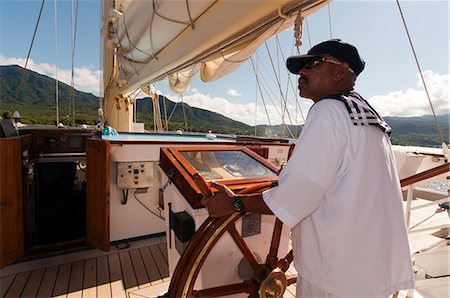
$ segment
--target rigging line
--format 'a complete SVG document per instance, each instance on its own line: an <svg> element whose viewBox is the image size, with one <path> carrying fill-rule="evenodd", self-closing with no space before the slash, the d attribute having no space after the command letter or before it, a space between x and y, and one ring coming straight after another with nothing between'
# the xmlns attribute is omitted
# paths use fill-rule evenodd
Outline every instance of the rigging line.
<svg viewBox="0 0 450 298"><path fill-rule="evenodd" d="M78 6L79 2L80 1L76 0L76 5L75 20L73 20L73 0L72 1L72 55L71 59L72 59L71 80L71 95L69 101L69 116L70 114L70 101L72 104L72 126L75 126L75 95L74 76L74 65L75 55L76 33L77 29L78 13Z"/></svg>
<svg viewBox="0 0 450 298"><path fill-rule="evenodd" d="M309 20L305 19L306 30L308 38L309 48L313 47L312 46L311 38L310 33L310 31L308 25L308 21Z"/></svg>
<svg viewBox="0 0 450 298"><path fill-rule="evenodd" d="M255 126L254 135L257 136L257 111L258 91L258 87L255 83ZM256 56L257 56L257 60L258 62L258 58L259 54L257 51ZM257 64L255 67L255 68L257 72Z"/></svg>
<svg viewBox="0 0 450 298"><path fill-rule="evenodd" d="M291 87L292 91L295 96L295 101L294 99L295 104L299 107L301 116L303 120L303 122L305 122L305 118L303 112L303 110L299 104L299 100L297 90L294 86L291 79L291 76L287 69L286 68L286 72L288 79L288 81ZM295 52L294 51L294 45L295 47L294 43L292 46L291 53Z"/></svg>
<svg viewBox="0 0 450 298"><path fill-rule="evenodd" d="M142 61L138 61L133 57L132 53L129 54L132 56L131 59L125 57L131 61L139 63L148 63L150 60L155 58L154 55L146 52L137 47L137 46L132 40L129 33L127 26L126 17L124 13L123 16L123 23L126 36L129 42L133 48L147 56L149 56L149 58L147 59ZM124 48L121 44L122 53L127 53L132 51L130 50L132 49Z"/></svg>
<svg viewBox="0 0 450 298"><path fill-rule="evenodd" d="M282 132L283 134L284 126L284 115L287 114L289 118L291 124L292 124L292 120L290 116L289 112L287 109L287 98L283 92L281 86L280 80L275 68L272 57L269 50L266 41L265 43L265 47L271 63L272 69L275 74L276 82L277 83L281 98L281 104L282 110L281 115L279 112L282 122ZM277 47L277 53L281 52L281 55L284 60L284 56L282 52L281 48ZM292 131L287 127L288 130L293 137ZM277 35L275 40L279 42L278 37Z"/></svg>
<svg viewBox="0 0 450 298"><path fill-rule="evenodd" d="M23 84L27 67L33 45L38 27L40 22L40 20L45 2L45 0L42 0L42 2L40 10L37 21L32 38L30 46L28 52L27 57L22 73L21 80L20 80L18 88L16 90L15 98L14 98L12 111L13 113L16 109L17 98L20 90Z"/></svg>
<svg viewBox="0 0 450 298"><path fill-rule="evenodd" d="M256 69L254 63L253 58L252 56L250 60L254 72L257 84L261 97L266 114L269 125L271 128L272 134L274 134L273 128L271 124L270 118L268 114L267 107L265 103L264 97L263 97L262 93L261 86L258 74L256 71Z"/></svg>
<svg viewBox="0 0 450 298"><path fill-rule="evenodd" d="M180 96L182 103L181 105L182 107L184 119L186 132L190 131L188 129L187 116L186 118L185 105L183 95L184 94L180 94Z"/></svg>
<svg viewBox="0 0 450 298"><path fill-rule="evenodd" d="M266 63L262 62L259 64L262 66L262 70L261 70L257 73L260 73L261 77L262 80L266 82L267 85L271 85L267 82L273 83L271 84L276 84L276 83L272 76L271 77L271 72L267 69L265 64ZM270 89L272 96L276 97L275 96L277 95L272 91L274 90ZM268 79L265 79L263 75L265 74L268 74ZM260 57L258 57L258 61L261 61ZM263 70L264 72L264 73L262 72Z"/></svg>
<svg viewBox="0 0 450 298"><path fill-rule="evenodd" d="M165 130L168 131L168 126L167 111L166 100L167 98L162 94L166 93L164 91L164 83L162 86L163 92L162 90L160 95L157 95L162 97L162 98L164 113L165 126ZM155 85L155 89L156 91L156 87Z"/></svg>
<svg viewBox="0 0 450 298"><path fill-rule="evenodd" d="M195 25L192 18L190 11L189 0L186 0L186 4L187 12L189 17L190 23L192 29L195 29Z"/></svg>
<svg viewBox="0 0 450 298"><path fill-rule="evenodd" d="M167 98L161 94L163 105L164 112L165 128L166 132L168 130L168 126L167 113L167 109L166 102Z"/></svg>
<svg viewBox="0 0 450 298"><path fill-rule="evenodd" d="M253 58L252 56L251 60L253 68L253 72L254 72L259 90L261 94L261 98L263 102L267 118L268 121L270 126L272 126L267 108L262 92L263 88L265 92L273 106L273 107L280 118L281 118L281 114L276 105L273 99L269 94L269 93L263 84L261 84L261 80L259 79L258 72L257 73L254 65ZM291 135L293 135L291 130L288 127L288 131L289 131ZM272 128L272 133L274 133L273 130Z"/></svg>
<svg viewBox="0 0 450 298"><path fill-rule="evenodd" d="M55 95L56 97L55 102L56 100L55 106L56 104L56 126L58 126L59 122L59 97L58 90L59 92L58 81L58 45L57 47L58 42L57 33L58 35L57 28L57 0L54 0L54 15L55 21L54 26L55 24L55 82L56 86L55 88L56 93Z"/></svg>
<svg viewBox="0 0 450 298"><path fill-rule="evenodd" d="M137 76L138 74L139 76L139 72L137 69L136 65L135 65L138 61L135 60L132 51L127 49L128 52L130 52L131 58L131 59L123 55L121 56L127 60L124 61L128 61L128 62L135 72ZM130 44L136 48L139 52L139 49L135 46L131 40L126 26L126 22L125 15L123 15L124 23L123 21L124 25L125 33ZM121 53L124 53L123 49L125 49L122 45L121 39L120 41L119 39L119 44L121 51ZM126 70L126 67L124 66L124 62L119 61L122 65L121 67ZM138 62L141 63L146 63L147 60L142 61L144 62ZM119 67L120 69L120 64Z"/></svg>
<svg viewBox="0 0 450 298"><path fill-rule="evenodd" d="M283 102L284 96L282 92L279 76L277 74L273 60L266 41L265 43L264 41L265 48L268 55L271 67L275 77L276 83L280 92L281 99L282 115L284 115L284 107ZM283 117L282 120L283 122Z"/></svg>
<svg viewBox="0 0 450 298"><path fill-rule="evenodd" d="M415 60L421 79L426 94L433 114L438 131L442 144L445 144L445 140L435 112L427 86L425 82L418 58L416 54L408 28L400 5L399 0L396 0L398 7L404 26L407 35Z"/></svg>
<svg viewBox="0 0 450 298"><path fill-rule="evenodd" d="M263 89L264 89L265 93L268 95L268 99L269 97L271 104L272 102L273 107L275 110L277 114L280 118L281 120L281 114L274 101L272 97L270 97L268 92L264 85L262 84L260 84L260 88ZM267 112L266 113L267 115Z"/></svg>
<svg viewBox="0 0 450 298"><path fill-rule="evenodd" d="M330 39L332 39L333 38L332 27L331 9L330 4L327 5L328 10L329 24L330 35Z"/></svg>
<svg viewBox="0 0 450 298"><path fill-rule="evenodd" d="M286 71L287 76L288 80L286 86L286 91L283 95L283 91L281 89L281 83L279 87L283 102L282 101L283 107L283 124L284 122L284 113L285 111L289 119L289 123L293 126L293 123L291 115L287 107L288 102L288 98L287 94L288 94L289 83L290 81L292 86L292 83L290 79L291 79L289 73ZM281 58L284 62L286 59L284 55L282 47L281 49L281 44L279 38L278 40L278 36L276 36L276 42L278 51L281 53ZM287 128L292 137L294 137L294 133L292 131L288 126ZM294 89L294 93L295 95L295 91Z"/></svg>
<svg viewBox="0 0 450 298"><path fill-rule="evenodd" d="M168 124L168 123L171 119L176 109L179 102L177 101L175 104L167 121L167 126Z"/></svg>
<svg viewBox="0 0 450 298"><path fill-rule="evenodd" d="M175 20L168 17L166 17L158 13L156 10L155 0L153 0L152 3L154 13L158 16L167 21L176 23L186 25L192 26L193 25L186 22Z"/></svg>
<svg viewBox="0 0 450 298"><path fill-rule="evenodd" d="M297 94L296 91L296 90L293 86L291 79L291 77L287 69L285 69L286 74L288 79L287 81L286 92L285 91L286 97L285 95L286 100L285 104L287 108L288 99L288 95L287 97L289 85L292 87L293 93L293 94ZM278 38L277 39L277 45L280 51L282 56L282 60L285 61L286 59L283 52L281 45ZM292 126L293 122L288 109L287 112L291 124ZM300 106L297 106L300 108L300 112L303 120L305 120L303 114L303 112ZM295 117L295 118L297 122L297 117Z"/></svg>

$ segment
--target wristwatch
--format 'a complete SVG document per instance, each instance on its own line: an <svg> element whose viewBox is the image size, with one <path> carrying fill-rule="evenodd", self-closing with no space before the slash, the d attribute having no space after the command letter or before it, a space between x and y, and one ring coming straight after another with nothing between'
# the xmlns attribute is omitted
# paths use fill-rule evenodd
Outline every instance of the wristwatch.
<svg viewBox="0 0 450 298"><path fill-rule="evenodd" d="M242 196L238 195L233 197L232 207L234 211L240 213L244 213L244 205L242 201Z"/></svg>

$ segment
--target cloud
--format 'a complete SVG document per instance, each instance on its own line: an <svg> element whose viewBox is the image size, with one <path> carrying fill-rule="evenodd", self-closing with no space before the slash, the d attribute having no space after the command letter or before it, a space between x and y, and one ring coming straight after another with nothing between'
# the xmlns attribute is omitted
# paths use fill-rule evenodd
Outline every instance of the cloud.
<svg viewBox="0 0 450 298"><path fill-rule="evenodd" d="M272 125L281 123L280 108L273 105L266 105L266 109L260 102L255 110L255 103L235 103L225 98L212 96L207 94L196 93L192 95L183 95L183 101L191 106L216 112L221 114L234 120L240 121L250 125L261 124L269 124L269 118ZM385 95L377 95L367 99L382 116L419 116L432 114L426 95L421 83L419 75L417 74L417 84L415 88L393 91ZM449 113L449 93L450 75L440 75L428 70L423 73L431 98L435 112L439 115ZM285 123L303 123L303 119L299 113L295 116L296 107L292 104L288 106L287 110L291 111L291 117L292 121L285 117ZM312 103L310 100L301 100L301 106L305 117ZM178 97L173 95L171 96L165 95L174 101L179 101Z"/></svg>
<svg viewBox="0 0 450 298"><path fill-rule="evenodd" d="M235 90L231 88L225 93L227 94L234 97L242 96L242 94L241 94Z"/></svg>
<svg viewBox="0 0 450 298"><path fill-rule="evenodd" d="M197 93L192 95L183 95L183 101L193 107L201 108L221 114L231 119L245 123L249 125L255 125L255 120L257 124L268 124L270 118L270 125L281 124L281 112L280 108L273 105L267 105L264 107L260 102L255 110L255 103L238 103L232 102L225 98L215 97L208 94L203 94ZM303 123L298 112L297 122L294 118L296 109L294 105L288 105L288 109L291 113L292 123ZM163 94L171 100L177 102L181 101L177 95L176 95ZM290 120L286 118L285 122L290 124ZM305 112L305 107L301 107L304 109Z"/></svg>
<svg viewBox="0 0 450 298"><path fill-rule="evenodd" d="M224 98L201 93L198 89L191 87L191 95L183 95L183 101L192 106L216 112L230 118L250 125L259 124L269 124L269 118L272 125L281 123L280 108L269 104L265 107L259 102L255 110L255 103L236 103ZM427 97L421 82L419 74L417 74L417 85L413 88L392 91L387 94L373 96L367 99L382 116L419 116L432 114ZM435 112L440 115L449 113L449 99L450 74L441 75L428 70L423 73ZM74 72L74 85L77 90L92 93L98 96L100 93L102 72L98 70L93 70L88 67L75 67ZM55 66L45 63L36 63L30 58L27 68L41 74L55 78ZM8 58L0 55L0 65L6 65L17 64L23 67L26 59L20 58ZM292 104L287 108L290 112L292 121L285 117L285 123L303 123L302 117L294 115L298 109ZM71 80L71 70L58 69L58 79L69 85ZM311 104L310 100L302 100L301 105L305 116ZM226 92L230 96L242 96L235 90L231 88ZM179 101L178 95L165 95L175 102ZM146 94L142 93L137 98L146 97Z"/></svg>
<svg viewBox="0 0 450 298"><path fill-rule="evenodd" d="M416 88L410 88L406 90L401 90L393 91L385 95L377 95L367 99L382 116L419 116L433 114L419 74L417 74L418 83ZM438 115L447 114L449 113L449 96L450 74L440 75L430 70L426 70L423 74L435 113Z"/></svg>
<svg viewBox="0 0 450 298"><path fill-rule="evenodd" d="M98 70L93 70L87 67L74 67L74 86L76 90L95 94L97 96L99 95L102 88L100 84L102 76L102 71ZM56 71L55 66L47 63L36 63L30 58L27 65L27 69L28 69L36 72L56 79ZM57 79L62 82L70 86L72 77L71 70L57 68ZM0 65L17 65L24 67L26 59L22 58L8 58L0 55Z"/></svg>

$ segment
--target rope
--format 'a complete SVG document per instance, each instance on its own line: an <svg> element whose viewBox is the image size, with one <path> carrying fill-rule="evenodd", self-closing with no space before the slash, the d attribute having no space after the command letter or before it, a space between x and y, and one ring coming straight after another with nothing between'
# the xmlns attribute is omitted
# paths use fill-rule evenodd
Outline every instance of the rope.
<svg viewBox="0 0 450 298"><path fill-rule="evenodd" d="M192 29L195 29L195 25L192 18L190 11L189 2L189 0L186 0L186 4L187 12L189 17L190 23Z"/></svg>
<svg viewBox="0 0 450 298"><path fill-rule="evenodd" d="M68 111L70 116L70 103L72 103L72 125L75 126L75 96L74 75L74 64L75 50L76 38L76 34L78 15L78 4L79 2L80 1L76 0L76 4L75 23L73 20L73 0L72 1L72 55L71 60L72 58L71 79L71 86L72 88L70 97L69 102L69 107Z"/></svg>
<svg viewBox="0 0 450 298"><path fill-rule="evenodd" d="M418 223L408 229L411 230L416 227L423 223L437 214L442 212L448 210L448 209L449 208L444 205L439 204L439 208L436 209L435 213L434 213Z"/></svg>
<svg viewBox="0 0 450 298"><path fill-rule="evenodd" d="M258 88L258 89L260 92L261 97L266 114L269 125L271 127L272 133L272 134L274 133L273 130L270 119L270 117L268 117L268 113L264 98L262 94L261 86L258 74L256 71L256 69L253 61L253 57L251 57L250 61L254 72Z"/></svg>
<svg viewBox="0 0 450 298"><path fill-rule="evenodd" d="M59 97L58 76L58 45L57 47L58 42L57 35L58 37L57 30L57 0L54 0L54 4L55 30L55 96L56 116L56 126L60 125L59 124Z"/></svg>
<svg viewBox="0 0 450 298"><path fill-rule="evenodd" d="M276 81L280 92L282 109L281 115L282 124L281 131L280 135L284 137L284 116L287 109L287 100L285 95L282 90L280 82L279 77L277 74L273 61L271 54L268 48L267 43L264 43L269 59L271 63L272 69L275 75ZM288 129L292 136L292 133L289 128ZM289 118L291 122L290 115L289 117Z"/></svg>
<svg viewBox="0 0 450 298"><path fill-rule="evenodd" d="M184 119L185 123L185 128L186 132L190 131L188 129L188 125L185 109L185 105L182 93L181 96L180 94L182 104L181 104L183 112Z"/></svg>
<svg viewBox="0 0 450 298"><path fill-rule="evenodd" d="M297 50L297 54L301 53L300 52L300 47L302 44L301 38L302 36L302 26L303 18L301 14L301 10L300 10L297 15L296 19L295 20L294 29L295 45Z"/></svg>
<svg viewBox="0 0 450 298"><path fill-rule="evenodd" d="M306 30L308 38L309 46L311 49L312 45L311 39L310 32L308 25L308 21L309 20L305 19Z"/></svg>
<svg viewBox="0 0 450 298"><path fill-rule="evenodd" d="M156 7L155 0L153 0L152 3L154 14L155 14L163 19L167 20L168 21L180 24L187 25L191 26L193 29L193 24L191 19L191 23L187 23L187 22L180 21L166 17L158 13ZM189 16L190 18L190 15Z"/></svg>
<svg viewBox="0 0 450 298"><path fill-rule="evenodd" d="M133 48L147 56L149 56L149 58L143 61L137 61L132 57L131 59L127 58L129 60L134 62L145 63L149 62L151 58L152 59L155 59L155 56L152 54L146 52L137 47L135 43L131 40L128 29L127 28L127 24L125 14L123 16L123 22L125 33L130 44L131 44ZM121 44L121 49L125 49L122 45ZM126 52L129 52L131 50L127 49L126 50Z"/></svg>
<svg viewBox="0 0 450 298"><path fill-rule="evenodd" d="M263 88L267 96L270 100L276 112L280 118L281 120L282 116L280 112L277 107L277 106L274 102L273 98L270 96L268 91L262 83L261 85L261 79L254 65L253 59L251 56L252 67L253 65L253 71L257 79L257 85L261 93L261 97L263 101L264 106L268 120L270 126L271 124L270 117L269 117L267 109L262 92ZM290 130L290 132L292 136L292 132ZM270 84L265 83L268 85ZM264 66L264 64L261 65Z"/></svg>
<svg viewBox="0 0 450 298"><path fill-rule="evenodd" d="M258 87L259 86L255 85L255 115L254 120L255 122L254 135L257 136L257 115L258 99Z"/></svg>
<svg viewBox="0 0 450 298"><path fill-rule="evenodd" d="M14 98L12 111L13 113L16 109L17 98L23 84L26 72L27 66L30 56L34 41L39 24L43 9L46 0L42 0L42 2L37 22L34 31L29 49L23 71L22 72L21 80L20 80L18 88L16 90L15 98Z"/></svg>
<svg viewBox="0 0 450 298"><path fill-rule="evenodd" d="M427 86L425 82L419 62L416 54L408 28L400 5L399 0L396 0L399 10L404 26L407 35L416 63L424 88L433 114L438 131L441 141L443 145L445 144L445 140L435 112L434 109L428 90Z"/></svg>
<svg viewBox="0 0 450 298"><path fill-rule="evenodd" d="M328 10L329 24L330 35L330 39L334 38L333 37L332 30L332 26L331 11L330 4L327 5Z"/></svg>
<svg viewBox="0 0 450 298"><path fill-rule="evenodd" d="M295 94L297 99L298 92L297 94L297 90L292 83L291 77L289 74L288 70L285 67L285 70L287 74L288 79L287 81L286 90L285 94L289 94L288 93L289 86L291 86L291 91L292 89L293 94ZM278 48L281 53L282 57L282 61L285 61L286 59L283 52L280 41L279 42L278 36L276 39ZM296 108L298 107L300 111L301 116L304 122L305 120L305 118L303 114L303 111L300 105L298 105L297 103ZM293 123L289 110L287 110L287 114L289 118L290 124L292 125ZM286 95L286 101L285 105L287 106L287 100L288 96ZM297 122L297 117L295 117L295 118ZM293 133L290 131L292 136Z"/></svg>

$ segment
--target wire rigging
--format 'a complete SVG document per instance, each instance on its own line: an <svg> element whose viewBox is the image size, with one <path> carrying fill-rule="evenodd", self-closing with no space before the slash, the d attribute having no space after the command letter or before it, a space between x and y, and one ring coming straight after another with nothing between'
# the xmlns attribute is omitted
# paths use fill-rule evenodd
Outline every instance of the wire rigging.
<svg viewBox="0 0 450 298"><path fill-rule="evenodd" d="M54 22L55 28L55 98L56 118L56 126L60 125L59 124L59 95L58 68L58 44L57 17L57 0L54 0L54 14L55 24Z"/></svg>
<svg viewBox="0 0 450 298"><path fill-rule="evenodd" d="M80 1L76 0L75 17L74 19L73 14L73 0L72 1L72 50L71 57L72 61L71 74L71 87L72 87L69 101L69 105L68 114L71 115L72 125L73 126L75 126L75 85L74 81L75 55L76 33L77 29L78 13L78 6L79 2Z"/></svg>
<svg viewBox="0 0 450 298"><path fill-rule="evenodd" d="M330 4L327 5L328 11L329 25L330 35L330 39L334 38L333 37L332 26L332 22L331 9Z"/></svg>
<svg viewBox="0 0 450 298"><path fill-rule="evenodd" d="M416 54L414 46L407 26L406 21L404 16L400 5L399 0L396 0L397 5L401 16L406 33L414 56L417 67L418 68L422 83L430 105L438 131L443 146L446 144L443 135L442 131L436 116L429 92L428 91L427 85L423 76L423 75L418 58Z"/></svg>
<svg viewBox="0 0 450 298"><path fill-rule="evenodd" d="M45 0L42 0L42 4L41 5L40 10L37 21L35 27L30 46L28 52L25 64L22 73L21 79L19 83L19 85L16 91L15 97L13 103L12 111L15 111L16 109L17 98L23 84L29 59L31 54L31 52L34 42L37 30L38 29L45 2Z"/></svg>

